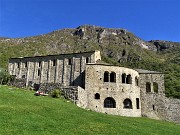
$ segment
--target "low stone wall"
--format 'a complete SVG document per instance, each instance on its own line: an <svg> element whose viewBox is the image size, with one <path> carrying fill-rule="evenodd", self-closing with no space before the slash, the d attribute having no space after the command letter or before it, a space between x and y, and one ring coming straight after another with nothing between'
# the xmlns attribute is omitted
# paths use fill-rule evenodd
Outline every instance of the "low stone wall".
<svg viewBox="0 0 180 135"><path fill-rule="evenodd" d="M168 98L161 94L148 94L141 98L142 106L141 111L142 109L142 116L143 116L155 119L160 119L168 121L177 122L175 123L180 123L180 99Z"/></svg>
<svg viewBox="0 0 180 135"><path fill-rule="evenodd" d="M69 99L75 103L77 103L78 99L78 87L76 86L66 86L68 87L63 86L59 83L41 83L39 87L39 91L41 91L47 94L51 92L53 90L57 89L61 90L64 94L64 97L68 99Z"/></svg>
<svg viewBox="0 0 180 135"><path fill-rule="evenodd" d="M77 106L78 106L85 109L87 106L88 99L87 96L87 91L84 89L78 86L78 97Z"/></svg>
<svg viewBox="0 0 180 135"><path fill-rule="evenodd" d="M59 83L42 83L40 84L39 85L39 91L41 91L47 94L51 92L53 90L57 89L61 89L62 85Z"/></svg>
<svg viewBox="0 0 180 135"><path fill-rule="evenodd" d="M180 123L180 100L178 99L169 98L165 98L165 106L164 110L165 116L165 120L172 121L179 123Z"/></svg>
<svg viewBox="0 0 180 135"><path fill-rule="evenodd" d="M14 78L11 80L10 81L8 84L8 85L13 86L20 88L25 88L26 86L26 79L20 79Z"/></svg>

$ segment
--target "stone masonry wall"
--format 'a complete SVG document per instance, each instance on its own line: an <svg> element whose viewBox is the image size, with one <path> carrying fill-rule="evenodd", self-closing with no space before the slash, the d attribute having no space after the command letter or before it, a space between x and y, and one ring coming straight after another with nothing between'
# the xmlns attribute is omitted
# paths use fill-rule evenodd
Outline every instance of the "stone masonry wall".
<svg viewBox="0 0 180 135"><path fill-rule="evenodd" d="M65 98L69 99L75 103L77 102L78 98L78 87L76 86L69 86L65 87L63 86L59 83L42 83L41 85L40 83L39 91L41 91L47 94L56 89L57 89L61 90L64 94Z"/></svg>
<svg viewBox="0 0 180 135"><path fill-rule="evenodd" d="M173 121L179 123L180 123L180 101L179 99L167 98L166 96L165 100L164 115L164 119L169 121Z"/></svg>
<svg viewBox="0 0 180 135"><path fill-rule="evenodd" d="M143 116L144 116L157 119L161 119L162 115L161 117L160 112L163 112L164 104L164 100L165 96L164 91L164 75L162 74L140 74L140 79L141 97L142 115ZM156 82L158 85L158 93L154 92L153 82ZM146 92L146 83L148 83L150 84L150 88L149 92Z"/></svg>
<svg viewBox="0 0 180 135"><path fill-rule="evenodd" d="M78 86L78 97L77 106L81 107L82 108L87 108L88 101L87 92L86 90Z"/></svg>
<svg viewBox="0 0 180 135"><path fill-rule="evenodd" d="M13 86L20 88L25 88L26 86L26 79L17 79L15 78L11 80L8 84L8 85Z"/></svg>
<svg viewBox="0 0 180 135"><path fill-rule="evenodd" d="M9 59L9 65L8 69L10 74L12 75L16 75L18 79L19 78L27 78L26 86L27 85L31 82L38 84L43 83L60 83L64 86L79 86L84 87L85 80L84 79L84 72L86 63L96 63L96 61L101 59L100 52L98 51L95 51L91 52L80 53L68 54L53 55L45 56L29 57L21 58L15 58Z"/></svg>
<svg viewBox="0 0 180 135"><path fill-rule="evenodd" d="M180 123L180 100L176 99L172 99L165 97L164 80L164 75L162 74L140 74L140 78L141 96L142 116L143 116L151 118L171 121L178 122ZM151 84L150 92L148 92L146 90L146 84L147 82ZM153 82L156 82L158 85L158 92L155 92L154 89Z"/></svg>
<svg viewBox="0 0 180 135"><path fill-rule="evenodd" d="M121 67L99 64L95 62L101 59L100 52L96 51L90 52L70 54L43 56L21 58L17 58L9 59L9 65L8 67L10 75L15 75L17 78L9 84L18 87L32 86L30 85L32 84L36 85L36 88L48 94L51 90L57 89L62 90L65 94L65 96L71 100L79 106L83 108L88 108L98 112L126 116L131 116L136 117L143 116L151 118L173 121L180 123L180 100L165 97L164 78L163 74L153 72L149 73L141 73L136 71L132 69ZM104 102L107 97L113 98L115 100L116 106L115 108L104 108ZM109 78L111 73L115 73L115 81L111 82L110 81L106 82L104 80L104 73L107 71L109 74ZM124 73L132 77L131 83L122 83L122 74ZM130 99L132 102L132 109L123 108L123 101L126 99ZM100 95L100 99L95 99L95 95L97 93ZM137 108L137 98L140 105ZM135 78L139 79L137 80L138 84L137 86ZM157 90L155 90L155 83L157 86ZM147 91L147 82L149 88Z"/></svg>
<svg viewBox="0 0 180 135"><path fill-rule="evenodd" d="M95 111L109 114L125 116L138 117L142 116L141 115L141 108L140 101L141 103L140 92L140 87L136 85L135 78L137 77L138 79L139 75L138 72L134 70L122 67L104 65L90 64L89 63L86 67L86 80L85 89L87 92L87 96L88 100L87 107L88 108ZM111 108L104 107L104 103L106 98L113 98L115 102L116 106ZM105 72L114 73L115 75L114 77L115 81L111 82L110 81L104 82L104 74ZM125 83L122 83L122 74L126 73L125 74L127 75L131 75L132 79L130 80L133 81L129 84ZM127 99L131 100L132 104L132 108L124 108L124 103L125 99ZM98 99L94 98L97 92L100 96L100 98ZM139 99L139 108L137 108L137 104L136 99Z"/></svg>

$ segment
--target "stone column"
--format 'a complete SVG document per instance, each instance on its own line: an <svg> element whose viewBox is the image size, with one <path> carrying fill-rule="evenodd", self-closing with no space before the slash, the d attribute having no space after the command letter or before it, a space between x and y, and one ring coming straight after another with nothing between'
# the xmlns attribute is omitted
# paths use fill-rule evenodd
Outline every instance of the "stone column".
<svg viewBox="0 0 180 135"><path fill-rule="evenodd" d="M62 82L63 86L67 85L65 84L66 80L66 59L63 60L63 64L62 77Z"/></svg>
<svg viewBox="0 0 180 135"><path fill-rule="evenodd" d="M57 58L56 62L55 73L55 83L58 83L58 73L59 67L58 69L59 64L59 60Z"/></svg>
<svg viewBox="0 0 180 135"><path fill-rule="evenodd" d="M15 75L15 66L16 64L14 62L13 67L12 71L13 69L12 74Z"/></svg>
<svg viewBox="0 0 180 135"><path fill-rule="evenodd" d="M39 81L41 84L44 78L43 77L44 62L44 61L41 62L40 75Z"/></svg>
<svg viewBox="0 0 180 135"><path fill-rule="evenodd" d="M48 69L47 82L49 83L51 78L50 77L50 73L51 61L49 59L48 64Z"/></svg>
<svg viewBox="0 0 180 135"><path fill-rule="evenodd" d="M70 85L73 85L74 77L74 72L75 68L74 70L75 66L75 58L73 56L72 61L71 69L70 74L71 72L70 77Z"/></svg>
<svg viewBox="0 0 180 135"><path fill-rule="evenodd" d="M22 78L21 75L22 70L21 72L21 70L22 62L18 63L20 64L19 67L19 71L18 78Z"/></svg>
<svg viewBox="0 0 180 135"><path fill-rule="evenodd" d="M37 62L32 63L34 64L34 69L32 81L33 80L35 80L36 73L36 69L37 65L36 67L37 63ZM33 82L34 82L35 81L33 81Z"/></svg>
<svg viewBox="0 0 180 135"><path fill-rule="evenodd" d="M29 78L29 74L30 66L30 62L27 62L27 68L26 81L26 88L28 86Z"/></svg>

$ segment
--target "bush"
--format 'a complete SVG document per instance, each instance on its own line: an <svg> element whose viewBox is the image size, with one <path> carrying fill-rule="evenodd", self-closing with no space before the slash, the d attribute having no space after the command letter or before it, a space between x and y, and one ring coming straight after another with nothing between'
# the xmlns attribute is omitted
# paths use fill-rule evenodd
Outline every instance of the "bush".
<svg viewBox="0 0 180 135"><path fill-rule="evenodd" d="M5 69L1 68L0 69L0 84L7 84L11 77L7 71Z"/></svg>
<svg viewBox="0 0 180 135"><path fill-rule="evenodd" d="M53 98L58 98L64 95L62 91L63 90L57 89L53 90L52 91L50 94Z"/></svg>

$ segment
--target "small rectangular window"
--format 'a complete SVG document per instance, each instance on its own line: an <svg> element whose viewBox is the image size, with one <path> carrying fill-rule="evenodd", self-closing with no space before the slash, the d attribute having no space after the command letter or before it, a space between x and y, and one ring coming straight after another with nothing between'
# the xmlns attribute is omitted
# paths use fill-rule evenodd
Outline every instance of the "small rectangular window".
<svg viewBox="0 0 180 135"><path fill-rule="evenodd" d="M89 63L89 57L86 57L86 63Z"/></svg>
<svg viewBox="0 0 180 135"><path fill-rule="evenodd" d="M41 62L40 60L38 66L41 67Z"/></svg>
<svg viewBox="0 0 180 135"><path fill-rule="evenodd" d="M68 59L68 65L72 65L72 59Z"/></svg>
<svg viewBox="0 0 180 135"><path fill-rule="evenodd" d="M41 72L40 73L40 68L38 71L38 76L40 76Z"/></svg>
<svg viewBox="0 0 180 135"><path fill-rule="evenodd" d="M140 109L139 104L139 98L136 98L136 105L137 109Z"/></svg>
<svg viewBox="0 0 180 135"><path fill-rule="evenodd" d="M25 63L25 68L26 68L28 64L27 63L26 61Z"/></svg>
<svg viewBox="0 0 180 135"><path fill-rule="evenodd" d="M18 68L20 68L20 63L17 63Z"/></svg>
<svg viewBox="0 0 180 135"><path fill-rule="evenodd" d="M56 66L57 61L55 60L53 60L53 66Z"/></svg>

